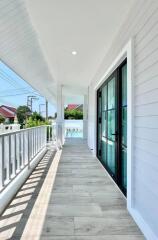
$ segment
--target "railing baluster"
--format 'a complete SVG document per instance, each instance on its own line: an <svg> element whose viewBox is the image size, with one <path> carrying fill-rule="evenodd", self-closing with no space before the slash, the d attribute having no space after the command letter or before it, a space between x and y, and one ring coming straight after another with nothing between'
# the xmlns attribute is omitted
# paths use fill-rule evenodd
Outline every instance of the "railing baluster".
<svg viewBox="0 0 158 240"><path fill-rule="evenodd" d="M36 132L37 130L36 135L36 142L37 146L36 153L38 153L38 127L37 129Z"/></svg>
<svg viewBox="0 0 158 240"><path fill-rule="evenodd" d="M20 153L21 157L21 168L25 167L24 166L24 162L23 151L23 133L21 130L20 137L20 151L21 155Z"/></svg>
<svg viewBox="0 0 158 240"><path fill-rule="evenodd" d="M0 191L4 189L5 187L11 180L13 178L27 165L29 169L31 160L45 147L46 147L47 142L50 142L52 138L53 134L53 129L51 129L51 126L39 126L39 127L21 130L0 135Z"/></svg>
<svg viewBox="0 0 158 240"><path fill-rule="evenodd" d="M0 137L1 146L0 153L1 153L0 160L0 190L3 189L4 185L4 137L2 137L4 136Z"/></svg>
<svg viewBox="0 0 158 240"><path fill-rule="evenodd" d="M30 129L30 144L31 152L31 156L30 161L32 159L33 155L33 129Z"/></svg>
<svg viewBox="0 0 158 240"><path fill-rule="evenodd" d="M38 153L40 149L40 128L38 128Z"/></svg>
<svg viewBox="0 0 158 240"><path fill-rule="evenodd" d="M5 172L6 170L5 179L6 183L8 183L10 178L10 159L11 161L10 157L10 153L9 140L9 136L7 136L4 138L5 144L5 149L4 153L5 163L4 161L5 167Z"/></svg>
<svg viewBox="0 0 158 240"><path fill-rule="evenodd" d="M34 157L36 154L36 129L34 129Z"/></svg>
<svg viewBox="0 0 158 240"><path fill-rule="evenodd" d="M33 145L32 147L33 142L33 138L32 129L30 129L30 137L31 135L30 140L30 147L31 151L30 162L32 160L33 152Z"/></svg>
<svg viewBox="0 0 158 240"><path fill-rule="evenodd" d="M43 141L42 148L43 148L45 141L45 129L44 125L42 129L43 131L43 139L42 137Z"/></svg>
<svg viewBox="0 0 158 240"><path fill-rule="evenodd" d="M38 127L36 130L36 155L38 152Z"/></svg>
<svg viewBox="0 0 158 240"><path fill-rule="evenodd" d="M50 126L48 126L48 142L50 142Z"/></svg>
<svg viewBox="0 0 158 240"><path fill-rule="evenodd" d="M20 170L22 167L22 160L21 147L21 133L18 134L19 144L19 158L20 166Z"/></svg>
<svg viewBox="0 0 158 240"><path fill-rule="evenodd" d="M9 150L9 154L8 165L9 169L8 167L8 182L11 177L12 169L11 155L11 135L9 135L8 138L9 138L8 141L9 147L8 145Z"/></svg>
<svg viewBox="0 0 158 240"><path fill-rule="evenodd" d="M26 164L26 131L24 131L23 134L23 158L24 160L23 159L24 163L24 167Z"/></svg>
<svg viewBox="0 0 158 240"><path fill-rule="evenodd" d="M36 154L36 129L34 127L34 157Z"/></svg>
<svg viewBox="0 0 158 240"><path fill-rule="evenodd" d="M31 131L32 139L32 145L31 143L32 147L32 153L31 160L33 158L34 154L34 129L32 127Z"/></svg>
<svg viewBox="0 0 158 240"><path fill-rule="evenodd" d="M28 153L28 168L30 168L30 130L28 130L27 139Z"/></svg>
<svg viewBox="0 0 158 240"><path fill-rule="evenodd" d="M25 132L22 132L22 136L23 142L22 150L23 162L23 166L25 166Z"/></svg>
<svg viewBox="0 0 158 240"><path fill-rule="evenodd" d="M36 139L37 137L37 144L36 142L37 146L37 154L39 152L38 143L38 134L39 128L37 128L37 132L36 135L37 133Z"/></svg>
<svg viewBox="0 0 158 240"><path fill-rule="evenodd" d="M19 133L17 133L16 136L16 150L17 164L17 172L21 171L20 170L20 156L19 151L20 153L19 139Z"/></svg>
<svg viewBox="0 0 158 240"><path fill-rule="evenodd" d="M39 130L39 152L41 148L41 127Z"/></svg>
<svg viewBox="0 0 158 240"><path fill-rule="evenodd" d="M16 134L14 135L14 139L15 145L14 143L14 148L15 160L14 158L15 164L15 174L16 176L17 164L17 152L16 151L17 147Z"/></svg>
<svg viewBox="0 0 158 240"><path fill-rule="evenodd" d="M34 157L36 154L36 129L34 129Z"/></svg>
<svg viewBox="0 0 158 240"><path fill-rule="evenodd" d="M44 140L44 145L43 148L47 143L47 126L44 126L44 132L45 140L44 138L45 142ZM50 127L49 129L49 135L50 133ZM49 142L50 140L50 134L49 136Z"/></svg>
<svg viewBox="0 0 158 240"><path fill-rule="evenodd" d="M16 162L15 164L16 160L16 140L15 135L14 133L11 137L11 154L12 158L11 156L12 160L12 176L14 177L16 174Z"/></svg>

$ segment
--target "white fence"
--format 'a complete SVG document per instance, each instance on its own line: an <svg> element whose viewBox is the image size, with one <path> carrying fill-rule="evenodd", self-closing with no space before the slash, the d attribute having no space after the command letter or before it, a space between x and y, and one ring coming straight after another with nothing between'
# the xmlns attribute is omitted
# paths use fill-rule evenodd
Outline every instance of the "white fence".
<svg viewBox="0 0 158 240"><path fill-rule="evenodd" d="M30 168L29 167L30 163L41 150L46 147L47 143L53 141L53 140L55 136L54 127L50 126L41 126L37 127L20 130L18 131L5 133L0 135L0 191L4 191L3 190L8 184L10 182L26 167Z"/></svg>
<svg viewBox="0 0 158 240"><path fill-rule="evenodd" d="M0 134L10 132L16 131L20 130L20 124L0 124Z"/></svg>
<svg viewBox="0 0 158 240"><path fill-rule="evenodd" d="M68 138L82 138L83 136L83 120L65 120L65 137Z"/></svg>

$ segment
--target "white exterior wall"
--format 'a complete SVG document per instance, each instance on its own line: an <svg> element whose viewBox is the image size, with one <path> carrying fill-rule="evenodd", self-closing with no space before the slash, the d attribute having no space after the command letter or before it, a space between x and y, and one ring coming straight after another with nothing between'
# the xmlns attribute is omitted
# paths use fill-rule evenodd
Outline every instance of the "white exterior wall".
<svg viewBox="0 0 158 240"><path fill-rule="evenodd" d="M130 13L127 20L123 26L104 59L89 88L89 103L88 122L88 141L89 147L95 151L96 133L96 104L94 88L110 66L115 60L120 52L132 37L134 45L133 53L134 57L133 74L133 92L134 96L133 107L133 155L132 164L134 174L132 178L133 188L132 195L133 205L130 211L147 238L153 240L158 239L158 0L139 0Z"/></svg>

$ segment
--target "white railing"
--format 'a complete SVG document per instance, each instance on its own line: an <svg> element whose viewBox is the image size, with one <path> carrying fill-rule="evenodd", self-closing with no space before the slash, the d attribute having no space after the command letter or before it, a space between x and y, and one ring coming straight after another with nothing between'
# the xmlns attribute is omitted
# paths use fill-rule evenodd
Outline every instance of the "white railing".
<svg viewBox="0 0 158 240"><path fill-rule="evenodd" d="M56 123L52 123L52 125L48 125L47 128L47 143L53 142L56 141Z"/></svg>
<svg viewBox="0 0 158 240"><path fill-rule="evenodd" d="M20 124L0 124L0 134L7 133L7 132L11 132L20 130Z"/></svg>
<svg viewBox="0 0 158 240"><path fill-rule="evenodd" d="M82 138L83 136L83 120L65 120L65 137L68 138Z"/></svg>
<svg viewBox="0 0 158 240"><path fill-rule="evenodd" d="M2 191L8 184L10 182L26 167L28 167L29 169L30 163L41 150L46 147L47 143L53 141L54 136L53 133L53 127L51 126L38 126L40 127L35 127L21 130L13 132L2 134L0 136L0 191Z"/></svg>

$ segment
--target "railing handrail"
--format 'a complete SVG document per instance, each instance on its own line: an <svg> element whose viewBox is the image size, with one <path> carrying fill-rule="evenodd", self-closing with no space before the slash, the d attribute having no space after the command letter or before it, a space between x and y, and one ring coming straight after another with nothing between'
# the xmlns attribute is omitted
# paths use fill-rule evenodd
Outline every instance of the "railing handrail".
<svg viewBox="0 0 158 240"><path fill-rule="evenodd" d="M0 134L0 138L2 136L6 136L18 133L28 131L32 129L35 129L44 127L53 126L51 125L42 125L40 126L32 127L18 130L13 131L9 132L3 133Z"/></svg>
<svg viewBox="0 0 158 240"><path fill-rule="evenodd" d="M27 166L28 166L28 170L32 160L45 148L49 145L55 142L56 139L55 132L56 129L54 124L52 125L43 125L19 130L0 134L0 192L2 192L9 183Z"/></svg>

